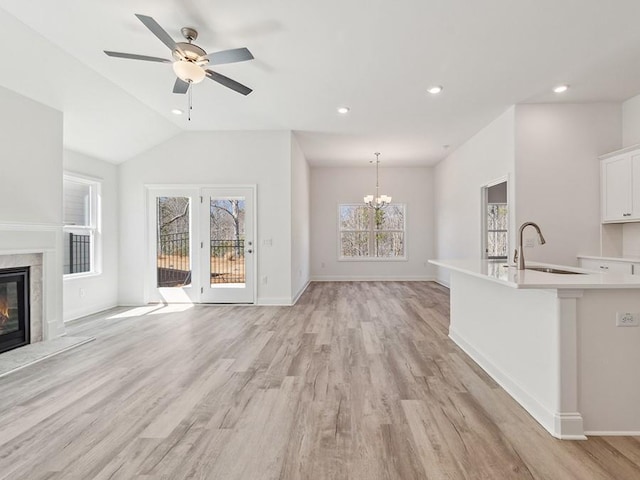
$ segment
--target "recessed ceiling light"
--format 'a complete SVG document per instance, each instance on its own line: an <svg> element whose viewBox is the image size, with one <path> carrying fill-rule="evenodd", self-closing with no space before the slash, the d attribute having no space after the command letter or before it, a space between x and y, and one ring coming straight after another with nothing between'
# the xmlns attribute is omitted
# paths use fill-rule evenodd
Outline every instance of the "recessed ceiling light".
<svg viewBox="0 0 640 480"><path fill-rule="evenodd" d="M183 110L177 109L172 109L171 112L172 113L175 115L182 115L184 113Z"/></svg>
<svg viewBox="0 0 640 480"><path fill-rule="evenodd" d="M569 88L569 85L558 85L553 89L554 93L562 93L566 92Z"/></svg>
<svg viewBox="0 0 640 480"><path fill-rule="evenodd" d="M343 115L348 113L350 112L350 108L343 106L344 107L340 107L337 109L338 113L343 114Z"/></svg>
<svg viewBox="0 0 640 480"><path fill-rule="evenodd" d="M442 92L443 88L444 87L440 86L436 85L438 86L433 86L427 89L428 93L433 94L438 94Z"/></svg>

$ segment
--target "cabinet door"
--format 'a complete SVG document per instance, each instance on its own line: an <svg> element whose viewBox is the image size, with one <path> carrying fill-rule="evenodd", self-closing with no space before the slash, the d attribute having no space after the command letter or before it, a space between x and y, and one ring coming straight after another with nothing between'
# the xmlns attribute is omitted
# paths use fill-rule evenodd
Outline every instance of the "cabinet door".
<svg viewBox="0 0 640 480"><path fill-rule="evenodd" d="M640 153L635 153L631 155L632 183L632 219L640 219Z"/></svg>
<svg viewBox="0 0 640 480"><path fill-rule="evenodd" d="M631 158L627 155L610 158L603 161L602 167L603 181L603 221L613 221L628 220L632 215L632 199Z"/></svg>
<svg viewBox="0 0 640 480"><path fill-rule="evenodd" d="M580 264L581 268L603 273L615 273L632 274L632 263L605 260L591 259L580 259Z"/></svg>

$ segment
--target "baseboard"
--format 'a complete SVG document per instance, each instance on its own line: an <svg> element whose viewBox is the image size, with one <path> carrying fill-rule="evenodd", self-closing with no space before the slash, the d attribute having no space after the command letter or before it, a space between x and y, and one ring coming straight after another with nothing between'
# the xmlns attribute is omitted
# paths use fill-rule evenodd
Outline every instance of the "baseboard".
<svg viewBox="0 0 640 480"><path fill-rule="evenodd" d="M537 421L552 435L557 438L569 440L585 439L584 433L581 429L582 423L582 418L579 413L563 414L556 414L545 407L521 387L516 382L497 367L487 358L473 347L451 328L448 336L506 391Z"/></svg>
<svg viewBox="0 0 640 480"><path fill-rule="evenodd" d="M263 297L257 299L256 305L267 306L292 306L291 298L281 297Z"/></svg>
<svg viewBox="0 0 640 480"><path fill-rule="evenodd" d="M585 435L590 436L640 436L640 431L585 431Z"/></svg>
<svg viewBox="0 0 640 480"><path fill-rule="evenodd" d="M291 303L291 305L295 305L302 295L306 290L312 281L308 280L306 282L294 297Z"/></svg>
<svg viewBox="0 0 640 480"><path fill-rule="evenodd" d="M345 276L335 275L318 275L311 277L311 281L324 282L344 282L367 281L418 281L422 282L431 281L435 281L435 277L431 276L355 276L349 275Z"/></svg>
<svg viewBox="0 0 640 480"><path fill-rule="evenodd" d="M434 281L440 285L448 289L450 289L450 285L449 283L444 281L437 278L435 278Z"/></svg>
<svg viewBox="0 0 640 480"><path fill-rule="evenodd" d="M116 303L107 303L109 304L95 305L90 306L83 308L75 309L70 312L63 312L63 320L65 323L73 321L84 317L102 312L118 306L120 306Z"/></svg>

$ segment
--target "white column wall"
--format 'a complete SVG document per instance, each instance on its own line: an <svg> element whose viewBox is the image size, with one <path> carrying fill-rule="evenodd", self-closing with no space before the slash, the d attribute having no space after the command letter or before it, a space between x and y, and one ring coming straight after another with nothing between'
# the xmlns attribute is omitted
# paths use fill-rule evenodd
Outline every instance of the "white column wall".
<svg viewBox="0 0 640 480"><path fill-rule="evenodd" d="M291 281L292 285L291 298L296 300L309 283L310 275L310 168L294 134L292 134L291 139L291 259Z"/></svg>
<svg viewBox="0 0 640 480"><path fill-rule="evenodd" d="M5 253L43 253L43 293L44 337L48 339L64 334L62 311L62 148L63 118L62 113L0 86L0 144L2 148L2 159L0 163L0 177L3 181L0 190L0 252Z"/></svg>

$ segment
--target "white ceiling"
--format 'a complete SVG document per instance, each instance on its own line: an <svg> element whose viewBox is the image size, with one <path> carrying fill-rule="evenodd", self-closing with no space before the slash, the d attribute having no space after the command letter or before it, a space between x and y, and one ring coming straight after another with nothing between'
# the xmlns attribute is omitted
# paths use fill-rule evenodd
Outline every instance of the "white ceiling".
<svg viewBox="0 0 640 480"><path fill-rule="evenodd" d="M118 163L183 130L295 130L308 160L315 165L365 165L378 150L384 165L429 165L437 162L514 103L620 101L640 93L640 3L636 0L481 0L366 0L308 2L276 0L219 1L95 0L0 0L0 7L13 16L0 12L0 39L19 57L0 67L0 84L65 111L65 142L67 146ZM201 32L197 43L209 52L246 45L255 56L255 61L217 67L217 71L255 89L247 98L208 80L194 87L193 122L169 113L172 108L185 108L187 98L170 93L175 78L169 65L108 58L102 49L169 57L169 50L134 17L135 12L152 16L178 41L182 25L194 26ZM563 98L550 93L551 86L567 82L573 87ZM438 97L427 94L426 88L439 83L446 89ZM340 117L335 109L342 104L351 107L351 114ZM15 17L41 35L47 42L15 21Z"/></svg>

